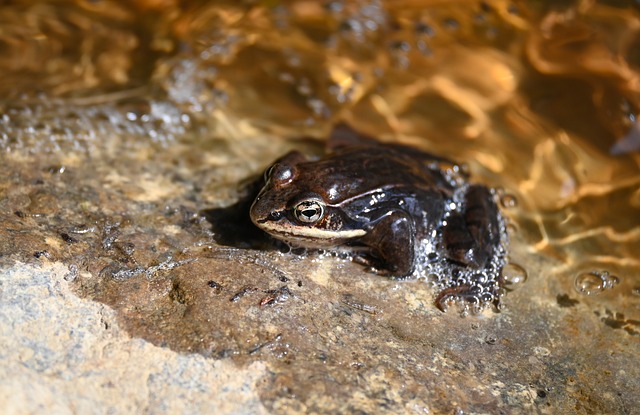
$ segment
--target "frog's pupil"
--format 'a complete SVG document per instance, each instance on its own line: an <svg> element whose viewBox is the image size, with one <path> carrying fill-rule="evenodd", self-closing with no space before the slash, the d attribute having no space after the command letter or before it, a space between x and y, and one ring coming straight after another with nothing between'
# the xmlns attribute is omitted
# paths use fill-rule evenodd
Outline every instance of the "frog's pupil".
<svg viewBox="0 0 640 415"><path fill-rule="evenodd" d="M310 218L317 214L317 209L307 209L303 211L302 210L302 215L306 217L306 218Z"/></svg>

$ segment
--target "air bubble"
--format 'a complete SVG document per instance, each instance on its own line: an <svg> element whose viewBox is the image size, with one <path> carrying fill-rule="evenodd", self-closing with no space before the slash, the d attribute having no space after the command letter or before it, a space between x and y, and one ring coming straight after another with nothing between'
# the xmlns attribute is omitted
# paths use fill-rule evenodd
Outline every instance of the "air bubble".
<svg viewBox="0 0 640 415"><path fill-rule="evenodd" d="M470 309L471 315L478 315L482 312L484 308L482 304L480 303L478 304L473 304Z"/></svg>
<svg viewBox="0 0 640 415"><path fill-rule="evenodd" d="M614 275L610 275L608 271L590 271L580 273L577 275L574 282L576 291L585 295L596 295L608 289L611 289L621 282L618 277Z"/></svg>
<svg viewBox="0 0 640 415"><path fill-rule="evenodd" d="M437 274L431 273L426 276L426 282L434 285L440 282L440 278Z"/></svg>
<svg viewBox="0 0 640 415"><path fill-rule="evenodd" d="M485 284L489 280L488 276L482 273L481 273L474 275L472 278L473 281L480 285Z"/></svg>
<svg viewBox="0 0 640 415"><path fill-rule="evenodd" d="M493 301L494 297L491 293L483 293L481 297L481 301L486 304L487 303L489 303Z"/></svg>
<svg viewBox="0 0 640 415"><path fill-rule="evenodd" d="M467 163L461 163L457 165L460 173L461 174L466 177L470 177L471 173L471 169L469 164Z"/></svg>
<svg viewBox="0 0 640 415"><path fill-rule="evenodd" d="M527 279L527 273L525 269L521 266L515 263L507 263L503 268L501 274L505 284L511 289L524 283Z"/></svg>
<svg viewBox="0 0 640 415"><path fill-rule="evenodd" d="M517 207L518 203L518 201L515 195L509 193L505 193L500 196L500 202L502 206L503 207L507 209Z"/></svg>
<svg viewBox="0 0 640 415"><path fill-rule="evenodd" d="M391 42L389 47L393 50L396 51L408 52L410 50L410 46L407 42L403 41L395 41Z"/></svg>
<svg viewBox="0 0 640 415"><path fill-rule="evenodd" d="M448 29L452 31L453 31L457 30L460 26L460 24L456 19L449 17L450 18L446 18L443 22L443 25Z"/></svg>
<svg viewBox="0 0 640 415"><path fill-rule="evenodd" d="M458 277L451 282L453 282L455 286L459 287L468 285L468 279L464 276L460 276Z"/></svg>
<svg viewBox="0 0 640 415"><path fill-rule="evenodd" d="M424 35L430 37L434 36L434 29L429 25L422 22L419 22L415 24L414 28L417 34L420 35Z"/></svg>
<svg viewBox="0 0 640 415"><path fill-rule="evenodd" d="M598 274L594 272L588 272L586 273L581 273L576 277L575 282L575 287L577 291L583 294L588 295L594 295L600 293L603 289L603 285L602 280Z"/></svg>
<svg viewBox="0 0 640 415"><path fill-rule="evenodd" d="M601 274L601 278L603 279L604 288L607 289L611 289L620 283L620 279L616 276L615 275L611 275L607 272L605 271Z"/></svg>

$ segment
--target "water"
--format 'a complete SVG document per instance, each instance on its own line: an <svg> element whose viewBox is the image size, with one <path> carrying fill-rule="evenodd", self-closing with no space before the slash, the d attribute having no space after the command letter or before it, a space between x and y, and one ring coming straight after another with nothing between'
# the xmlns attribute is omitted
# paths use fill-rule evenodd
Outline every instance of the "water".
<svg viewBox="0 0 640 415"><path fill-rule="evenodd" d="M562 376L596 380L575 390L596 392L611 383L595 370L599 364L575 364L571 344L585 344L604 365L616 366L606 348L634 355L627 336L637 336L640 317L640 153L637 35L640 13L636 2L609 1L572 3L547 1L365 1L218 2L208 4L81 2L12 2L0 8L0 208L0 257L70 263L69 279L83 296L104 302L124 314L142 309L127 321L146 321L149 327L128 327L134 335L182 351L244 360L248 343L280 373L291 363L304 375L327 369L344 383L322 383L328 395L346 399L354 389L341 389L354 378L435 386L425 369L416 364L437 356L450 367L462 367L471 360L454 350L460 344L480 350L477 377L497 384L489 373L506 373L515 407L522 408L532 373L542 373L539 385L555 385L540 399L606 403L620 391L608 389L592 401L568 393ZM338 120L385 141L402 142L455 160L472 180L495 188L511 240L499 257L500 276L462 275L468 280L481 281L477 298L462 313L479 315L471 337L452 319L444 330L437 323L432 299L421 286L451 284L441 269L427 269L420 281L387 281L333 255L309 256L268 251L238 231L241 249L222 252L201 210L232 205L244 195L244 180L293 148L319 156L323 140ZM414 384L414 408L433 408L422 393L450 403L459 398ZM305 316L292 325L307 330L300 336L281 324L294 310ZM296 355L327 356L320 366L304 366L304 359L277 362ZM530 368L525 350L550 349L550 356L535 356ZM340 370L356 360L365 362L356 375ZM385 364L384 356L395 356L384 377L372 369ZM502 314L477 305L498 300ZM374 354L365 339L385 338ZM478 406L476 412L499 413L503 407ZM592 339L612 339L613 345L591 344ZM216 307L226 310L217 321L210 313ZM191 332L205 333L201 339L191 342ZM564 312L583 320L574 326ZM448 376L452 389L462 376ZM461 385L458 397L475 387ZM266 393L265 400L290 399ZM632 377L633 364L620 363Z"/></svg>
<svg viewBox="0 0 640 415"><path fill-rule="evenodd" d="M235 6L231 3L181 10L177 20L169 10L152 10L158 17L153 23L141 16L136 6L119 6L114 13L103 3L69 3L62 6L17 4L2 9L4 51L0 143L5 150L37 148L60 152L72 148L91 148L107 135L127 135L132 140L149 140L165 144L209 133L242 136L259 130L293 137L307 132L321 136L335 119L346 119L358 128L384 138L400 140L468 163L475 179L506 190L500 199L524 241L540 252L561 257L564 264L550 273L568 279L590 257L590 266L630 276L639 265L631 252L638 252L639 172L637 152L630 151L637 141L635 118L636 100L632 86L638 57L627 38L637 17L632 8L603 3L592 5L582 16L573 15L571 9L550 9L543 3L517 5L502 1L480 3L471 10L426 1L407 7L375 2L293 3L290 7L269 5ZM82 33L83 21L98 23L90 32ZM80 32L87 39L81 47L74 42ZM616 30L604 30L617 21ZM570 46L582 41L580 49Z"/></svg>
<svg viewBox="0 0 640 415"><path fill-rule="evenodd" d="M479 3L471 10L426 1L405 7L373 2L294 3L288 7L267 4L243 7L227 3L179 11L179 19L168 10L155 10L156 22L144 19L135 5L118 7L115 13L103 3L47 5L12 4L2 10L4 48L0 142L5 151L40 148L47 151L90 150L106 136L125 135L136 141L150 140L165 145L197 136L204 148L207 135L225 135L231 139L260 131L292 137L307 133L322 136L336 119L345 119L361 130L415 145L469 164L475 179L505 189L499 198L509 217L509 226L537 251L561 258L562 264L549 273L567 280L586 266L632 276L639 265L632 253L638 251L639 184L636 112L638 103L632 87L638 58L628 37L638 17L630 7L604 3L594 4L581 15L541 4L517 4L501 1ZM74 42L80 32L87 39L81 47ZM98 25L84 34L84 22ZM604 30L616 21L616 30Z"/></svg>

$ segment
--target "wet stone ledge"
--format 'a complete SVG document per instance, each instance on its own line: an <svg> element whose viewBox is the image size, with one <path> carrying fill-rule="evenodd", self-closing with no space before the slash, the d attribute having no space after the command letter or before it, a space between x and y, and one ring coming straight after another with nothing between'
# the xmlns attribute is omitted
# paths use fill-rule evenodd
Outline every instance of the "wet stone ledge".
<svg viewBox="0 0 640 415"><path fill-rule="evenodd" d="M0 295L3 379L0 393L10 413L26 413L41 407L58 408L62 412L97 406L116 411L208 412L227 413L454 413L632 413L638 384L639 321L621 311L630 306L619 302L619 309L595 308L592 298L578 293L571 282L532 278L505 297L506 309L463 318L454 309L444 314L434 306L434 292L425 281L399 281L367 273L364 268L337 255L284 253L259 238L241 248L218 245L207 210L209 193L192 191L217 180L215 170L190 176L173 174L175 161L184 150L177 144L173 152L137 152L115 159L60 159L60 155L4 156L0 228L2 260ZM554 260L529 253L515 235L512 256L528 257L528 275L542 275ZM615 295L622 285L600 294L601 298ZM231 205L240 195L227 191ZM33 393L26 385L38 385ZM211 190L223 194L222 186Z"/></svg>

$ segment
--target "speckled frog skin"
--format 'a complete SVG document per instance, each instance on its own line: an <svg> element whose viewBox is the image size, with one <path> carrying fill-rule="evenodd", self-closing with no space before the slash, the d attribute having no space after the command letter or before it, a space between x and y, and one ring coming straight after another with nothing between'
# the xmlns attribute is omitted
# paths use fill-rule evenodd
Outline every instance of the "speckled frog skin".
<svg viewBox="0 0 640 415"><path fill-rule="evenodd" d="M469 184L466 177L455 163L399 144L384 144L363 135L342 124L334 129L330 138L328 155L318 160L310 160L300 153L294 151L277 160L265 173L265 183L251 207L250 214L252 222L264 231L294 247L317 248L346 248L355 251L355 257L380 273L400 277L411 275L419 264L434 258L452 263L459 269L483 269L494 254L501 241L501 218L492 193L486 186Z"/></svg>

